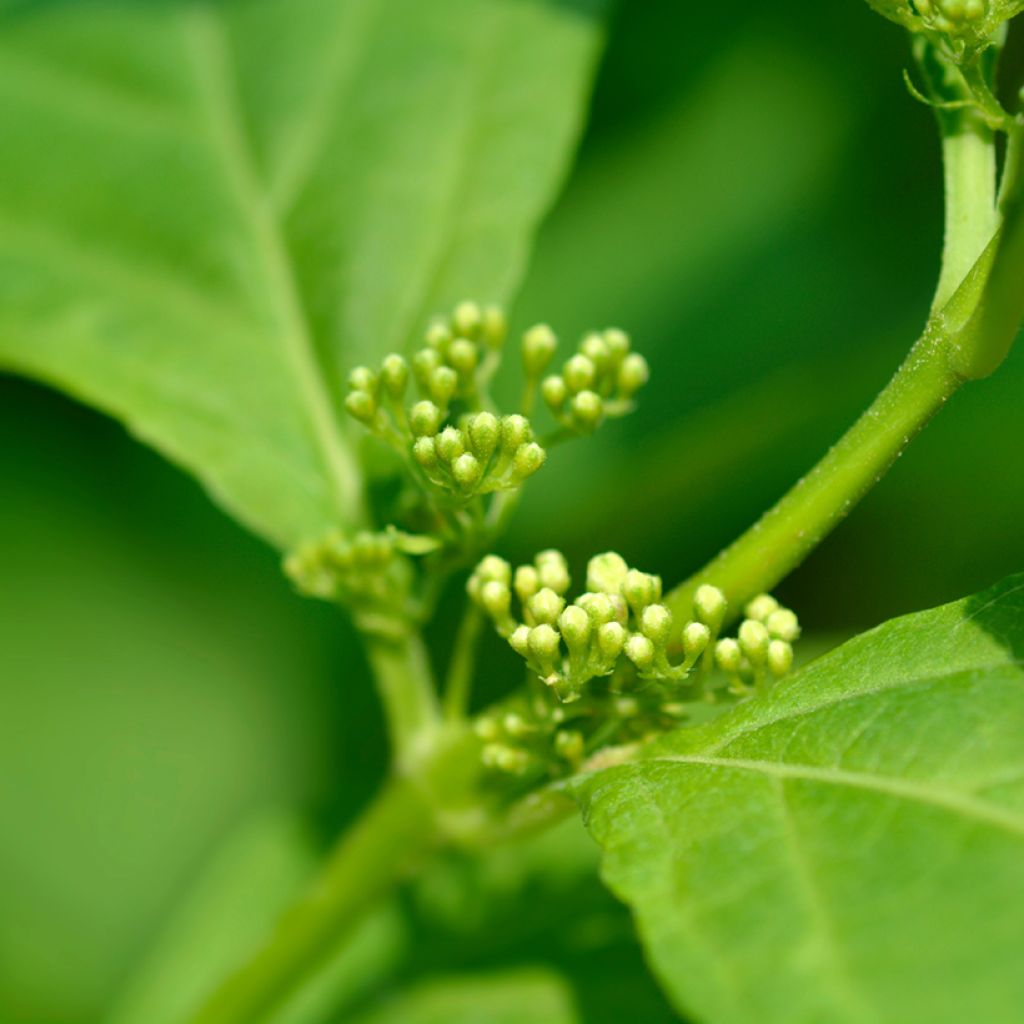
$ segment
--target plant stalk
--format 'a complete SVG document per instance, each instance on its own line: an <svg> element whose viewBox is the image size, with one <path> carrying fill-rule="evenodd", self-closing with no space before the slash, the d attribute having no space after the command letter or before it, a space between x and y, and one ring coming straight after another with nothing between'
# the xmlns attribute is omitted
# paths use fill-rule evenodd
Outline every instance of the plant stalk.
<svg viewBox="0 0 1024 1024"><path fill-rule="evenodd" d="M285 914L265 943L240 969L225 979L190 1020L190 1024L255 1024L283 1005L324 959L439 841L434 813L424 794L409 780L396 778L388 782L353 828L341 839L310 888Z"/></svg>

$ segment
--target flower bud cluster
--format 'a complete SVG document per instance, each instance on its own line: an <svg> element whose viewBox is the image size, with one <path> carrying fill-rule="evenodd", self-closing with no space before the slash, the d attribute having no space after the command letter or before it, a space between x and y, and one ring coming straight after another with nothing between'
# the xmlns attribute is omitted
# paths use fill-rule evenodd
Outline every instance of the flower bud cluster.
<svg viewBox="0 0 1024 1024"><path fill-rule="evenodd" d="M676 637L673 615L663 603L661 578L632 569L614 552L594 557L587 566L587 591L570 604L565 597L572 583L565 558L558 551L544 551L529 565L520 566L513 574L510 564L491 555L480 563L467 585L470 598L490 617L497 630L563 704L580 700L589 681L625 670L636 680L666 683L683 683L713 638L707 625L696 620L682 628L683 660L675 663L669 659L669 645Z"/></svg>
<svg viewBox="0 0 1024 1024"><path fill-rule="evenodd" d="M580 343L577 352L564 363L560 373L545 376L540 383L541 396L561 427L572 434L584 435L593 433L606 418L623 416L633 409L635 396L649 380L649 367L643 356L631 350L630 337L618 328L587 334ZM554 357L556 341L548 327L533 328L524 338L524 365L529 381L539 379Z"/></svg>
<svg viewBox="0 0 1024 1024"><path fill-rule="evenodd" d="M298 590L305 595L348 604L365 623L377 615L392 615L401 608L407 597L411 575L409 563L401 554L401 534L358 532L350 539L334 529L320 540L305 543L285 558L284 570Z"/></svg>
<svg viewBox="0 0 1024 1024"><path fill-rule="evenodd" d="M883 16L904 26L912 31L938 35L945 38L953 55L958 56L990 47L1000 26L1024 10L1024 0L868 0L869 4Z"/></svg>
<svg viewBox="0 0 1024 1024"><path fill-rule="evenodd" d="M793 645L800 635L799 621L794 612L780 605L774 597L763 593L748 603L736 637L719 640L714 647L714 662L729 680L731 692L741 695L765 689L770 681L780 679L790 671L793 663Z"/></svg>

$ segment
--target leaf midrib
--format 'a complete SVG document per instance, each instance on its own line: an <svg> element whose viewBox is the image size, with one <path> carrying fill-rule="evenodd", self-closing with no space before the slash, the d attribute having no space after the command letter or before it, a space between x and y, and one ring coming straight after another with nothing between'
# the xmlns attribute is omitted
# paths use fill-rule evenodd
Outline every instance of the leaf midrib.
<svg viewBox="0 0 1024 1024"><path fill-rule="evenodd" d="M185 35L190 44L202 90L209 108L209 138L247 221L280 334L280 338L329 481L334 508L343 523L352 524L364 521L361 475L343 435L336 410L325 382L280 224L275 216L269 191L260 183L239 107L232 50L222 22L210 6L195 6L184 11Z"/></svg>

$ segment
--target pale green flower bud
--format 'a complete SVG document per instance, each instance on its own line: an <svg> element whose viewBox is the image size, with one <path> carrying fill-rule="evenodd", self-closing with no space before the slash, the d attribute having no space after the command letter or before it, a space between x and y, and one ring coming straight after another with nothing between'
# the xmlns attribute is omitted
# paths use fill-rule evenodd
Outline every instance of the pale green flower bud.
<svg viewBox="0 0 1024 1024"><path fill-rule="evenodd" d="M574 423L581 432L590 433L597 429L603 417L604 407L601 397L593 391L583 390L574 396L571 405L571 410Z"/></svg>
<svg viewBox="0 0 1024 1024"><path fill-rule="evenodd" d="M506 560L495 555L488 555L478 564L475 574L485 581L497 581L509 585L512 578L512 571L511 566Z"/></svg>
<svg viewBox="0 0 1024 1024"><path fill-rule="evenodd" d="M609 621L600 626L597 635L598 648L602 656L608 661L614 661L622 652L627 640L627 632L623 625L614 621Z"/></svg>
<svg viewBox="0 0 1024 1024"><path fill-rule="evenodd" d="M466 432L471 451L483 462L488 462L494 453L499 443L501 431L500 423L494 414L484 411L469 418L466 425Z"/></svg>
<svg viewBox="0 0 1024 1024"><path fill-rule="evenodd" d="M536 569L532 566L521 566L516 569L514 580L514 588L517 596L522 604L526 605L530 598L537 593L540 588L539 575Z"/></svg>
<svg viewBox="0 0 1024 1024"><path fill-rule="evenodd" d="M640 621L641 632L656 645L662 647L667 644L671 633L673 621L672 614L666 606L659 604L652 604L644 608Z"/></svg>
<svg viewBox="0 0 1024 1024"><path fill-rule="evenodd" d="M530 630L528 644L530 653L544 666L549 666L558 655L560 646L560 636L550 624L544 623Z"/></svg>
<svg viewBox="0 0 1024 1024"><path fill-rule="evenodd" d="M409 415L410 427L415 437L422 437L437 434L442 420L442 415L439 409L432 401L422 401L415 404L410 411Z"/></svg>
<svg viewBox="0 0 1024 1024"><path fill-rule="evenodd" d="M523 657L529 656L529 642L531 631L529 626L521 625L514 630L509 636L508 641L510 645L516 653Z"/></svg>
<svg viewBox="0 0 1024 1024"><path fill-rule="evenodd" d="M755 621L766 622L770 615L779 609L779 603L775 598L768 594L760 594L749 602L746 607L745 612L746 617Z"/></svg>
<svg viewBox="0 0 1024 1024"><path fill-rule="evenodd" d="M446 463L452 464L464 453L465 447L461 431L452 426L448 426L436 438L435 442L438 456Z"/></svg>
<svg viewBox="0 0 1024 1024"><path fill-rule="evenodd" d="M483 585L480 591L480 604L491 617L496 620L505 618L509 613L511 605L511 592L508 585L496 580L491 580Z"/></svg>
<svg viewBox="0 0 1024 1024"><path fill-rule="evenodd" d="M612 355L610 348L600 333L591 333L586 336L580 346L580 353L590 359L599 374L603 372L611 363Z"/></svg>
<svg viewBox="0 0 1024 1024"><path fill-rule="evenodd" d="M574 393L591 388L596 378L596 368L593 362L585 356L578 354L570 358L565 364L563 371L563 377L568 389Z"/></svg>
<svg viewBox="0 0 1024 1024"><path fill-rule="evenodd" d="M644 573L637 570L629 570L622 584L622 593L637 617L641 616L644 608L660 600L661 594L661 581L659 577Z"/></svg>
<svg viewBox="0 0 1024 1024"><path fill-rule="evenodd" d="M773 638L791 643L797 640L800 635L800 628L797 616L788 609L780 608L769 615L764 622L768 631Z"/></svg>
<svg viewBox="0 0 1024 1024"><path fill-rule="evenodd" d="M566 730L557 732L554 741L554 750L557 755L572 764L578 764L583 758L585 751L584 736L576 730Z"/></svg>
<svg viewBox="0 0 1024 1024"><path fill-rule="evenodd" d="M768 648L767 659L768 667L774 677L780 678L786 675L792 667L793 661L793 649L790 643L777 639L771 642Z"/></svg>
<svg viewBox="0 0 1024 1024"><path fill-rule="evenodd" d="M463 301L453 310L452 321L456 333L463 337L472 337L477 332L481 325L483 317L482 312L478 304L472 301Z"/></svg>
<svg viewBox="0 0 1024 1024"><path fill-rule="evenodd" d="M633 396L646 385L649 380L650 374L649 367L645 358L637 353L630 353L623 361L619 368L617 379L617 389L622 396L628 398Z"/></svg>
<svg viewBox="0 0 1024 1024"><path fill-rule="evenodd" d="M630 351L631 347L631 342L627 333L617 328L609 328L603 332L603 339L612 357L614 363L620 364Z"/></svg>
<svg viewBox="0 0 1024 1024"><path fill-rule="evenodd" d="M655 648L650 639L639 634L632 634L626 642L624 650L627 657L637 668L641 672L647 672L653 667L655 656Z"/></svg>
<svg viewBox="0 0 1024 1024"><path fill-rule="evenodd" d="M766 661L770 638L767 630L763 623L748 619L741 624L738 634L738 638L741 650L751 663L755 665L761 665Z"/></svg>
<svg viewBox="0 0 1024 1024"><path fill-rule="evenodd" d="M473 725L474 732L481 740L493 742L499 738L501 734L501 730L497 721L493 717L487 716L476 719Z"/></svg>
<svg viewBox="0 0 1024 1024"><path fill-rule="evenodd" d="M443 365L442 357L439 352L431 348L425 348L416 352L412 360L412 366L417 380L422 388L429 391L432 378L435 371Z"/></svg>
<svg viewBox="0 0 1024 1024"><path fill-rule="evenodd" d="M590 618L584 609L576 605L569 605L561 614L558 621L559 629L570 651L577 651L585 649L589 641L592 630Z"/></svg>
<svg viewBox="0 0 1024 1024"><path fill-rule="evenodd" d="M537 623L552 625L557 621L565 606L565 600L551 589L543 588L530 598L528 604L529 611Z"/></svg>
<svg viewBox="0 0 1024 1024"><path fill-rule="evenodd" d="M482 467L478 459L471 454L466 453L456 458L452 466L452 473L457 483L465 490L470 490L480 482L483 472Z"/></svg>
<svg viewBox="0 0 1024 1024"><path fill-rule="evenodd" d="M538 471L543 465L546 460L546 452L538 443L532 442L520 447L516 452L513 464L513 477L516 482L521 482Z"/></svg>
<svg viewBox="0 0 1024 1024"><path fill-rule="evenodd" d="M503 311L499 306L491 305L484 310L481 328L481 336L483 340L491 349L496 350L500 349L504 343L507 333L507 321Z"/></svg>
<svg viewBox="0 0 1024 1024"><path fill-rule="evenodd" d="M567 562L561 552L552 549L539 553L536 558L536 562L541 586L549 588L560 594L564 594L570 587L571 581Z"/></svg>
<svg viewBox="0 0 1024 1024"><path fill-rule="evenodd" d="M742 663L742 653L739 643L730 637L717 642L715 649L715 662L722 671L731 674L738 672Z"/></svg>
<svg viewBox="0 0 1024 1024"><path fill-rule="evenodd" d="M379 382L377 375L374 371L365 366L360 366L353 369L350 373L348 379L348 385L351 390L361 391L376 394Z"/></svg>
<svg viewBox="0 0 1024 1024"><path fill-rule="evenodd" d="M569 391L564 379L560 376L553 375L545 378L541 385L541 394L546 404L556 413L562 409L569 395Z"/></svg>
<svg viewBox="0 0 1024 1024"><path fill-rule="evenodd" d="M589 559L587 573L587 587L589 591L607 594L619 594L629 571L628 565L620 555L614 552L607 552Z"/></svg>
<svg viewBox="0 0 1024 1024"><path fill-rule="evenodd" d="M425 336L425 341L430 348L443 351L446 350L452 339L452 334L450 326L442 320L435 320L428 329Z"/></svg>
<svg viewBox="0 0 1024 1024"><path fill-rule="evenodd" d="M599 592L595 593L585 593L577 599L576 604L585 610L595 625L600 625L611 622L616 619L615 610L611 598L605 593Z"/></svg>
<svg viewBox="0 0 1024 1024"><path fill-rule="evenodd" d="M400 399L404 394L407 386L409 375L409 367L407 362L401 355L393 353L385 357L382 363L381 378L385 388L390 396L395 399Z"/></svg>
<svg viewBox="0 0 1024 1024"><path fill-rule="evenodd" d="M713 634L718 632L724 621L728 605L724 593L716 587L704 583L697 590L694 597L694 612L697 619L707 625Z"/></svg>
<svg viewBox="0 0 1024 1024"><path fill-rule="evenodd" d="M427 389L432 399L440 405L446 405L455 394L458 386L458 376L455 370L448 366L440 366L432 372Z"/></svg>
<svg viewBox="0 0 1024 1024"><path fill-rule="evenodd" d="M532 440L532 429L528 420L521 415L513 414L503 418L501 422L501 442L502 448L508 455L512 455L523 445Z"/></svg>
<svg viewBox="0 0 1024 1024"><path fill-rule="evenodd" d="M355 419L365 424L371 424L377 413L377 401L369 391L355 390L348 394L345 400L345 407L348 413Z"/></svg>
<svg viewBox="0 0 1024 1024"><path fill-rule="evenodd" d="M464 338L458 338L452 342L448 354L448 363L461 375L467 377L473 374L479 362L479 350L476 344Z"/></svg>
<svg viewBox="0 0 1024 1024"><path fill-rule="evenodd" d="M413 446L413 454L414 458L419 465L425 469L431 469L437 464L438 458L436 447L435 438L428 436L424 436L417 439Z"/></svg>
<svg viewBox="0 0 1024 1024"><path fill-rule="evenodd" d="M503 719L503 726L505 731L511 738L520 740L525 738L532 730L530 725L520 714L513 712L508 712Z"/></svg>
<svg viewBox="0 0 1024 1024"><path fill-rule="evenodd" d="M487 744L481 752L481 759L485 767L515 775L523 774L529 768L529 757L525 751L500 744Z"/></svg>
<svg viewBox="0 0 1024 1024"><path fill-rule="evenodd" d="M685 627L682 637L682 643L685 656L690 661L696 660L707 648L711 635L707 625L697 622L691 622Z"/></svg>
<svg viewBox="0 0 1024 1024"><path fill-rule="evenodd" d="M528 377L539 377L548 366L553 358L557 347L557 338L549 326L545 324L540 324L531 328L524 334L522 344L522 355L524 368Z"/></svg>

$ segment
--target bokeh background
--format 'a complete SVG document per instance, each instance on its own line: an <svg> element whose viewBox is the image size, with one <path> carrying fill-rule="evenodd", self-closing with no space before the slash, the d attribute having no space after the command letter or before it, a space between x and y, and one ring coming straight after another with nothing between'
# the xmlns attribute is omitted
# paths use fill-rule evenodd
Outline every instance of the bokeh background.
<svg viewBox="0 0 1024 1024"><path fill-rule="evenodd" d="M688 574L743 528L811 464L883 384L920 328L937 268L941 203L937 144L929 111L909 98L899 75L907 60L904 38L859 1L735 0L727 4L622 3L613 23L584 142L564 193L543 228L513 317L520 326L544 318L565 336L614 322L628 328L653 365L653 381L636 416L603 431L599 442L562 449L525 502L504 553L512 558L559 545L578 562L609 545L673 583ZM0 377L0 1021L57 1024L100 1020L146 959L216 853L253 819L296 811L312 824L312 844L333 833L365 798L384 768L382 727L353 637L335 612L292 595L271 552L218 512L195 484L102 417L32 383ZM997 376L959 395L862 506L781 589L813 636L828 641L895 615L966 595L1024 567L1024 351L1017 351ZM592 863L581 850L582 869L557 880L559 908L523 914L522 879L507 865L472 883L502 889L491 918L466 913L465 878L451 864L403 899L406 928L430 931L432 955L463 957L462 967L555 962L571 979L586 1020L673 1019L652 984L639 980L628 920L592 879ZM454 598L438 623L438 650L450 628ZM506 685L500 668L485 680L485 695ZM408 972L428 974L433 962L423 952Z"/></svg>

